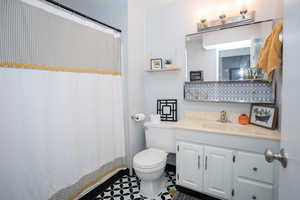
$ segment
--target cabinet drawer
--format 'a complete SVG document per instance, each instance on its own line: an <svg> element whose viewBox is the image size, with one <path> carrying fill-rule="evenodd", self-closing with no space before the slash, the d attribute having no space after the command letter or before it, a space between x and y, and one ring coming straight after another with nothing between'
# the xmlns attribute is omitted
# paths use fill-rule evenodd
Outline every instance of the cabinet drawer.
<svg viewBox="0 0 300 200"><path fill-rule="evenodd" d="M237 159L235 174L236 177L243 177L248 178L254 180L261 181L267 183L273 184L273 166L271 163L267 163L265 160L264 155L250 153L242 152L238 152Z"/></svg>
<svg viewBox="0 0 300 200"><path fill-rule="evenodd" d="M273 200L273 189L272 185L265 184L257 182L247 180L243 179L238 179L236 183L235 192L236 190L236 195L234 199L237 200Z"/></svg>

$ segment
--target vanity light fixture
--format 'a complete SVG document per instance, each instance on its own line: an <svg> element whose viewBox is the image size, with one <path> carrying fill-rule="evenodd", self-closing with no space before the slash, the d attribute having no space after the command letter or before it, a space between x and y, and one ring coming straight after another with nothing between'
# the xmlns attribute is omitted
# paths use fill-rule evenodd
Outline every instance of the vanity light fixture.
<svg viewBox="0 0 300 200"><path fill-rule="evenodd" d="M206 9L201 12L201 16L198 25L197 23L199 33L209 32L226 28L236 27L237 26L244 25L255 22L255 16L256 12L254 11L249 11L249 4L250 0L237 0L237 2L240 8L240 15L234 16L228 16L228 12L230 7L227 3L219 7L219 12L218 19L212 20L208 19L208 14L209 14L213 13L208 10L210 9ZM202 15L204 14L202 13L207 13L207 15Z"/></svg>
<svg viewBox="0 0 300 200"><path fill-rule="evenodd" d="M239 26L250 24L254 22L255 22L255 11L248 11L248 9L240 12L243 14L237 16L229 16L228 18L226 14L221 14L217 20L210 20L210 21L205 18L201 19L197 25L198 27L198 33L202 33L214 31L219 30L221 30L225 28L229 28Z"/></svg>

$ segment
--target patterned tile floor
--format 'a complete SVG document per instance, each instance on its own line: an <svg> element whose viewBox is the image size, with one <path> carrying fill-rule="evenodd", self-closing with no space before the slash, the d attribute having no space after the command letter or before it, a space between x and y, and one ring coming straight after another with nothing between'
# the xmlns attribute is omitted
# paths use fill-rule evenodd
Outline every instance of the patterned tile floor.
<svg viewBox="0 0 300 200"><path fill-rule="evenodd" d="M95 200L143 200L148 199L140 194L140 181L138 177L134 176L125 175L115 182L104 191L99 194L96 198ZM175 190L176 180L175 176L175 172L170 171L166 171L165 176L166 176L168 181L164 190L157 198L157 200L171 200L173 197L170 193L171 190Z"/></svg>

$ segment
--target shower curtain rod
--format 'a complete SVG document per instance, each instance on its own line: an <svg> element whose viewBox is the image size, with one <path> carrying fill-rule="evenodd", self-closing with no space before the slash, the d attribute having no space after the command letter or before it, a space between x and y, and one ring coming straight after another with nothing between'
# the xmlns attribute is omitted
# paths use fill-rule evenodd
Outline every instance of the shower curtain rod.
<svg viewBox="0 0 300 200"><path fill-rule="evenodd" d="M82 17L90 20L96 23L109 28L121 33L122 31L119 29L104 23L91 17L84 14L69 7L57 2L58 1L50 0L45 0L45 1L55 5L66 10Z"/></svg>

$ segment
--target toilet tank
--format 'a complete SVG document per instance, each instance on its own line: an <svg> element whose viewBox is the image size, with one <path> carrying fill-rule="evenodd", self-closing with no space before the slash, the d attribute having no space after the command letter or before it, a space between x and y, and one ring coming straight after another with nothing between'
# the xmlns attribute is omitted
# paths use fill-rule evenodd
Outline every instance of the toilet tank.
<svg viewBox="0 0 300 200"><path fill-rule="evenodd" d="M176 148L175 133L174 129L171 128L172 124L167 122L162 122L158 124L153 123L149 122L144 123L145 130L145 134L146 144L147 148L154 148L162 150L168 153L176 153Z"/></svg>

